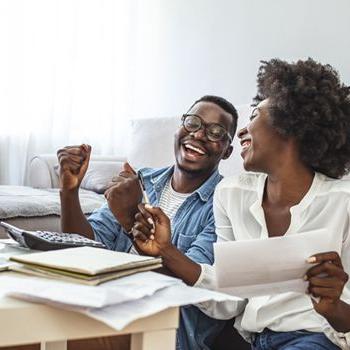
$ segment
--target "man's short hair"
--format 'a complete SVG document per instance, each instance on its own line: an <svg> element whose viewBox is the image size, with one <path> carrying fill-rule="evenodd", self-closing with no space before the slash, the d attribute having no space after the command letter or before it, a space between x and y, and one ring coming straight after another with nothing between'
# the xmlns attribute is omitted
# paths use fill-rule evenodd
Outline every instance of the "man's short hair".
<svg viewBox="0 0 350 350"><path fill-rule="evenodd" d="M199 99L194 102L189 109L189 110L198 103L203 102L210 102L215 104L222 108L225 112L229 113L232 117L232 127L230 131L231 136L234 137L237 127L238 114L235 108L232 103L231 103L227 100L225 98L213 95L205 95Z"/></svg>

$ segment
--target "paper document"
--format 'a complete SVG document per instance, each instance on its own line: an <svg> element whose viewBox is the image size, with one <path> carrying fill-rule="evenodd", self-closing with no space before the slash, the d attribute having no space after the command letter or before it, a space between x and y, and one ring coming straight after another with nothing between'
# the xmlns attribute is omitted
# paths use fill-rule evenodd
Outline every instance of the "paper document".
<svg viewBox="0 0 350 350"><path fill-rule="evenodd" d="M8 296L50 305L61 308L82 312L107 324L115 329L119 330L138 318L148 316L171 307L193 304L214 300L218 302L225 301L239 302L240 300L234 297L216 292L187 286L180 280L172 277L152 272L145 272L109 282L97 287L86 286L58 281L53 281L32 277L15 277L11 274L0 274L0 296Z"/></svg>
<svg viewBox="0 0 350 350"><path fill-rule="evenodd" d="M20 247L18 243L11 239L0 239L0 272L8 270L11 266L15 264L15 263L9 261L9 257L16 255L27 254L31 251L30 250Z"/></svg>
<svg viewBox="0 0 350 350"><path fill-rule="evenodd" d="M183 283L181 284L175 284L163 289L158 290L151 296L144 297L137 300L108 306L103 308L85 309L74 309L100 321L119 331L132 322L142 317L146 317L171 307L187 305L213 301L218 302L225 302L229 301L233 303L241 302L241 299L224 294L199 288L189 287Z"/></svg>
<svg viewBox="0 0 350 350"><path fill-rule="evenodd" d="M99 308L111 305L128 302L152 295L158 290L177 284L182 284L181 280L168 276L153 272L144 272L107 282L98 286L87 286L79 284L21 275L8 274L7 272L0 274L0 293L9 296L15 296L22 299L50 304L89 308Z"/></svg>
<svg viewBox="0 0 350 350"><path fill-rule="evenodd" d="M146 266L160 263L162 259L113 251L105 249L89 247L78 247L76 248L71 248L42 252L19 256L14 256L9 259L20 263L66 271L79 273L91 276L103 273L125 270L127 269Z"/></svg>
<svg viewBox="0 0 350 350"><path fill-rule="evenodd" d="M216 280L219 291L244 298L256 296L269 295L286 292L305 292L307 284L303 279L306 272L312 265L306 262L307 258L315 254L330 251L336 251L340 253L342 237L340 236L338 241L334 238L334 234L323 229L303 233L293 234L289 234L285 236L264 239L214 243Z"/></svg>

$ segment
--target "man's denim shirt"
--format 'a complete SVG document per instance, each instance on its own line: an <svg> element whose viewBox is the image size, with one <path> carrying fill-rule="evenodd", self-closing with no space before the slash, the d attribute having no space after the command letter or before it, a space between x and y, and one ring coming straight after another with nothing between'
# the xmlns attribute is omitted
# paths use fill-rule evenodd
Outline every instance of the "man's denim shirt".
<svg viewBox="0 0 350 350"><path fill-rule="evenodd" d="M216 170L206 182L187 198L178 210L172 221L172 243L183 253L197 263L213 264L214 260L213 251L213 244L216 240L212 203L215 186L219 183L222 177ZM181 308L181 317L179 330L177 336L177 348L182 350L209 349L213 339L223 327L223 321L214 320L205 315L197 307L189 306ZM104 243L111 250L127 252L130 250L132 243L110 210L107 203L99 209L93 212L88 219L95 233L95 239ZM147 168L141 169L147 194L152 205L157 206L166 183L172 175L174 167L159 169L151 169Z"/></svg>

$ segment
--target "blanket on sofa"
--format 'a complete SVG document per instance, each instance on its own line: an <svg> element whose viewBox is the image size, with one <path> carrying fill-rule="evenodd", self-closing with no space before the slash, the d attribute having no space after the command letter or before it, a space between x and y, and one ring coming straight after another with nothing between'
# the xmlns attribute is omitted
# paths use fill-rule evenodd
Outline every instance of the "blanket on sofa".
<svg viewBox="0 0 350 350"><path fill-rule="evenodd" d="M60 204L59 189L55 188L45 189L39 189L23 186L0 186L0 219L6 219L18 217L28 217L54 215L60 215ZM79 194L81 206L84 214L89 214L95 209L100 207L105 201L104 196L88 190L80 190Z"/></svg>

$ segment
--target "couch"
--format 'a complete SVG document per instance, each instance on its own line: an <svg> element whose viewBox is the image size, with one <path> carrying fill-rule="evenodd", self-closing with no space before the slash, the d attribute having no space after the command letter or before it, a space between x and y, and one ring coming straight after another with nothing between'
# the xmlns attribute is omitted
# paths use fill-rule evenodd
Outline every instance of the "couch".
<svg viewBox="0 0 350 350"><path fill-rule="evenodd" d="M56 155L44 155L32 157L28 168L30 186L0 186L0 220L19 227L30 230L38 229L56 231L60 232L60 205L58 183L58 167ZM101 206L105 200L103 194L106 185L114 175L118 174L126 157L110 157L94 156L91 160L89 168L81 186L80 195L83 212L88 215L95 209ZM0 239L6 236L5 230L0 226Z"/></svg>

